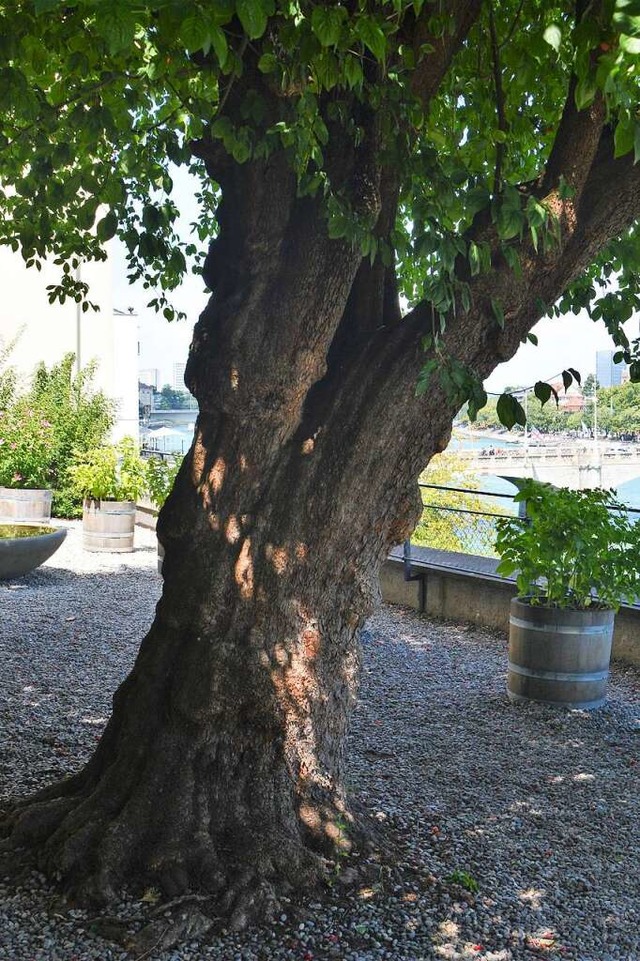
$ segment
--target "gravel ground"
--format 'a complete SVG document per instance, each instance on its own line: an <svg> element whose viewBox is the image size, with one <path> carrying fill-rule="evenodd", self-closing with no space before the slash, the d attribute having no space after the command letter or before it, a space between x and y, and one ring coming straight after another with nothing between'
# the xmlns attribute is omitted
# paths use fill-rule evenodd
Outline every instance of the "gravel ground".
<svg viewBox="0 0 640 961"><path fill-rule="evenodd" d="M506 638L453 623L434 623L403 609L385 607L367 624L362 695L354 720L351 750L351 792L379 823L385 850L370 886L350 889L348 858L323 898L288 907L273 925L146 957L154 961L320 961L418 961L422 959L505 961L563 958L573 961L640 961L639 797L640 677L635 671L614 666L606 708L592 713L510 705L505 697ZM3 668L0 680L0 797L27 792L77 768L94 746L109 711L111 693L131 665L140 638L151 621L159 590L153 534L137 530L137 551L126 556L82 553L78 524L71 524L66 542L48 563L24 579L0 584L0 645ZM64 904L42 877L33 873L18 887L0 883L0 959L10 961L121 961L129 956L104 937L110 922ZM130 898L109 912L135 926L146 906Z"/></svg>

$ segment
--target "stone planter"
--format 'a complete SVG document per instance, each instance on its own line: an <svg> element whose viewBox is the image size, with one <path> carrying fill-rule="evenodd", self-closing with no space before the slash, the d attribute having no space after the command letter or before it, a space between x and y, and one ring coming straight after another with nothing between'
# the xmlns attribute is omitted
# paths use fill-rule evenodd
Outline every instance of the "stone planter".
<svg viewBox="0 0 640 961"><path fill-rule="evenodd" d="M134 548L134 536L136 504L132 501L117 501L85 499L83 507L83 546L85 550L96 552L131 552Z"/></svg>
<svg viewBox="0 0 640 961"><path fill-rule="evenodd" d="M605 703L614 624L614 611L604 609L576 610L551 608L540 605L532 606L525 599L513 598L510 609L509 660L507 694L512 701L534 701L568 708L593 709L601 706Z"/></svg>
<svg viewBox="0 0 640 961"><path fill-rule="evenodd" d="M0 487L0 523L23 523L41 525L49 524L51 517L52 491L44 489L23 489Z"/></svg>
<svg viewBox="0 0 640 961"><path fill-rule="evenodd" d="M66 536L66 529L49 528L33 525L0 524L0 579L5 580L25 575L46 561L60 547Z"/></svg>

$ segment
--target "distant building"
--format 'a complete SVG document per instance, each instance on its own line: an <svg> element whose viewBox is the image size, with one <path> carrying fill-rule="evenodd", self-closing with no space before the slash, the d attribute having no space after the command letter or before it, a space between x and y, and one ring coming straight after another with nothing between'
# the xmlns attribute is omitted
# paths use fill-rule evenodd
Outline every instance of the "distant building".
<svg viewBox="0 0 640 961"><path fill-rule="evenodd" d="M140 417L148 417L153 408L154 402L154 397L155 389L153 385L139 382L138 386L139 406Z"/></svg>
<svg viewBox="0 0 640 961"><path fill-rule="evenodd" d="M567 413L572 413L581 412L585 406L585 399L582 390L578 385L574 383L570 385L567 391L565 391L563 381L560 379L555 381L549 381L550 386L557 392L559 409Z"/></svg>
<svg viewBox="0 0 640 961"><path fill-rule="evenodd" d="M185 388L184 379L186 367L186 362L175 362L173 365L173 387L177 390L184 390Z"/></svg>
<svg viewBox="0 0 640 961"><path fill-rule="evenodd" d="M139 380L142 384L149 385L155 390L158 390L160 386L160 372L158 368L145 368L139 370Z"/></svg>
<svg viewBox="0 0 640 961"><path fill-rule="evenodd" d="M596 351L596 379L599 387L604 388L615 386L619 386L623 381L623 373L627 365L622 361L616 364L613 360L615 351L609 350L607 351Z"/></svg>

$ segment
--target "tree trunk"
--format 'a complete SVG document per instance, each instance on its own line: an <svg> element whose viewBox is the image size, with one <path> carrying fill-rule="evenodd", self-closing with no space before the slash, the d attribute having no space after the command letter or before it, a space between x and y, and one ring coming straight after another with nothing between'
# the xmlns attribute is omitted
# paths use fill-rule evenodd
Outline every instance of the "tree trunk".
<svg viewBox="0 0 640 961"><path fill-rule="evenodd" d="M349 844L350 820L343 788L345 734L356 691L359 657L357 630L377 598L377 569L388 548L408 534L418 518L415 486L398 463L398 440L369 424L367 391L357 390L357 364L345 371L346 348L328 360L329 346L343 318L361 257L348 245L328 241L321 214L310 201L295 201L295 185L284 168L250 169L226 188L237 213L232 223L221 208L221 231L207 266L215 294L196 327L187 375L200 404L194 442L159 520L158 534L165 549L163 594L133 670L114 697L114 712L93 758L79 774L15 809L9 818L11 846L35 849L40 867L59 876L76 894L104 901L123 883L156 884L169 896L205 891L238 927L254 912L275 906L278 892L307 885L324 876L327 859ZM252 210L244 214L242 198L252 193Z"/></svg>

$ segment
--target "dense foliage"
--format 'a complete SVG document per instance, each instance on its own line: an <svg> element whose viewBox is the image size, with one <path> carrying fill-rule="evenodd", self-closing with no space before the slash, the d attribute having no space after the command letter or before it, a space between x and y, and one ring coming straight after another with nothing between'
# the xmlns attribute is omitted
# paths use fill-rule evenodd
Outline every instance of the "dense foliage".
<svg viewBox="0 0 640 961"><path fill-rule="evenodd" d="M10 368L4 372L2 382L4 386L0 425L0 484L11 487L34 488L50 488L54 491L53 511L56 516L76 516L79 509L79 502L72 490L67 470L74 451L83 451L104 441L113 423L114 413L113 403L100 391L96 391L92 385L95 374L95 365L90 364L76 374L74 354L69 354L48 370L44 364L37 366L27 390L20 392L18 379Z"/></svg>
<svg viewBox="0 0 640 961"><path fill-rule="evenodd" d="M487 400L475 373L448 355L440 340L449 315L470 309L472 280L490 270L498 248L517 278L525 245L537 252L552 251L561 234L555 200L568 201L581 185L567 169L540 179L564 113L568 78L579 111L602 102L616 157L640 156L639 94L640 8L636 0L609 0L575 11L573 3L532 0L484 5L445 77L429 77L456 28L455 13L419 0L319 4L301 0L228 0L209 5L168 0L133 5L127 0L71 0L61 8L56 0L11 0L0 14L0 141L2 172L0 242L8 243L32 265L53 254L64 271L61 283L50 290L51 299L86 295L76 284L73 267L80 259L103 259L105 242L117 234L127 247L131 279L140 279L154 292L150 302L172 319L174 312L166 297L191 265L199 270L200 245L178 239L172 165L184 164L201 179L196 237L207 242L215 231L216 183L206 176L205 167L220 150L240 165L285 150L297 175L300 195L323 196L329 234L359 244L364 255L389 263L395 256L401 289L411 305L424 300L435 310L432 331L425 338L426 360L418 389L426 391L432 374L473 412ZM557 304L541 303L538 310L561 313L586 307L594 318L602 317L638 378L637 340L630 344L621 326L639 306L640 247L637 224L598 252ZM374 230L366 183L355 201L353 184L341 181L332 152L336 130L366 154L364 115L374 110L391 166L400 171L398 215L387 231ZM499 407L499 418L509 426L524 420L518 399L505 395ZM508 305L496 294L490 305L497 329L508 322ZM542 383L536 391L544 402L551 394ZM476 226L492 223L492 237Z"/></svg>
<svg viewBox="0 0 640 961"><path fill-rule="evenodd" d="M420 489L425 508L411 539L415 545L485 555L494 554L495 530L495 521L490 515L507 513L497 498L484 498L472 492L479 484L465 474L465 463L453 453L447 452L434 458L421 476L421 482L431 486Z"/></svg>
<svg viewBox="0 0 640 961"><path fill-rule="evenodd" d="M163 506L173 486L176 477L182 463L183 457L179 455L170 457L162 457L152 456L146 460L146 483L147 491L152 502L158 508Z"/></svg>
<svg viewBox="0 0 640 961"><path fill-rule="evenodd" d="M631 382L609 388L598 388L596 400L591 392L584 390L584 406L582 410L571 412L553 402L543 404L530 393L527 404L527 420L530 428L534 428L545 434L573 432L581 434L592 433L595 423L599 435L605 435L614 439L637 439L640 435L640 385ZM501 428L496 406L496 398L489 398L487 405L479 414L477 420L478 426L489 428Z"/></svg>
<svg viewBox="0 0 640 961"><path fill-rule="evenodd" d="M612 493L601 489L587 490L571 490L527 479L520 482L515 501L526 503L527 519L507 518L497 520L496 550L502 559L496 570L506 576L516 573L519 596L530 598L532 603L544 604L551 607L584 609L596 603L616 610L625 599L635 600L640 592L640 572L637 561L640 544L640 525L635 524Z"/></svg>
<svg viewBox="0 0 640 961"><path fill-rule="evenodd" d="M76 452L69 467L69 472L74 490L79 498L98 500L135 501L145 493L147 485L145 464L139 454L137 446L133 438L125 437L115 446L104 446Z"/></svg>
<svg viewBox="0 0 640 961"><path fill-rule="evenodd" d="M193 400L187 391L173 388L167 383L154 396L154 410L171 410L188 409Z"/></svg>

